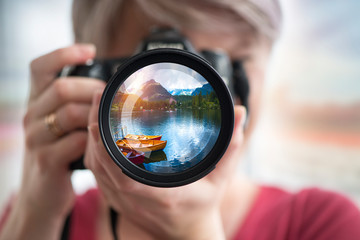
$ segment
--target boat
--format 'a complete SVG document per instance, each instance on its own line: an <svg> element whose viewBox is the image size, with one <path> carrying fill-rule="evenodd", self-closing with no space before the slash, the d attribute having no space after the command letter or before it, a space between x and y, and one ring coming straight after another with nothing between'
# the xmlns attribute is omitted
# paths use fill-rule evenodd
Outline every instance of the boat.
<svg viewBox="0 0 360 240"><path fill-rule="evenodd" d="M157 135L153 136L149 135L138 135L132 134L128 134L123 138L127 139L138 140L161 140L162 136L163 135Z"/></svg>
<svg viewBox="0 0 360 240"><path fill-rule="evenodd" d="M144 152L151 152L163 150L166 147L167 141L157 140L138 140L126 139L122 139L116 141L117 146L120 148L126 149L139 151Z"/></svg>
<svg viewBox="0 0 360 240"><path fill-rule="evenodd" d="M143 152L133 150L130 150L125 148L121 148L120 150L125 157L133 163L137 165L140 164L144 163L145 153Z"/></svg>

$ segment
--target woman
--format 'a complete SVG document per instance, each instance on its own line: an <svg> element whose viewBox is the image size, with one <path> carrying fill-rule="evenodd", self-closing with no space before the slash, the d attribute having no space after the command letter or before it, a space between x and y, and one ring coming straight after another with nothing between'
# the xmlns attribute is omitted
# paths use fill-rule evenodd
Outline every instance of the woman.
<svg viewBox="0 0 360 240"><path fill-rule="evenodd" d="M360 214L354 205L341 196L315 189L309 189L293 194L274 188L256 185L235 174L235 170L257 117L268 57L280 26L280 9L277 1L240 0L236 1L227 0L175 1L162 0L152 1L85 1L75 0L73 12L75 37L78 44L52 52L31 62L31 90L27 113L24 119L26 150L22 185L17 197L3 218L3 225L0 235L0 239L58 239L63 232L65 219L72 212L69 230L70 239L113 239L113 234L120 239L360 239ZM251 117L249 126L245 133L242 126L246 117L245 109L240 105L235 106L235 131L228 150L213 172L195 183L181 187L168 189L156 188L141 184L123 175L107 154L100 140L97 119L99 100L105 84L99 80L70 77L54 80L58 72L66 65L82 64L96 56L108 58L132 55L136 47L153 26L171 26L180 29L190 40L197 49L223 49L231 58L244 60L246 72L250 80L251 95L250 100ZM81 196L75 196L70 179L68 164L85 153L85 165L95 174L99 189L92 190ZM112 233L109 215L109 207L114 209L120 215ZM52 122L52 128L48 129L45 123Z"/></svg>

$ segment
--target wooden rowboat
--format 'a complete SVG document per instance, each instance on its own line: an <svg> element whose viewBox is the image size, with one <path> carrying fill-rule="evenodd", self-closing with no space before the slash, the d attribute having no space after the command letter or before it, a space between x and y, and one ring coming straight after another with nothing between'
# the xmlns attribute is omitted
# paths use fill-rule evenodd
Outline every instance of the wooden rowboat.
<svg viewBox="0 0 360 240"><path fill-rule="evenodd" d="M126 139L122 139L116 141L117 146L120 148L126 149L139 151L144 152L152 152L162 150L166 147L167 141L155 140L134 140Z"/></svg>
<svg viewBox="0 0 360 240"><path fill-rule="evenodd" d="M144 152L140 152L138 151L126 149L124 148L122 148L120 149L123 155L129 160L133 163L137 165L138 164L142 164L144 162L145 154Z"/></svg>
<svg viewBox="0 0 360 240"><path fill-rule="evenodd" d="M123 138L127 139L136 140L161 140L162 135L157 135L153 136L149 135L138 135L132 134L128 134Z"/></svg>

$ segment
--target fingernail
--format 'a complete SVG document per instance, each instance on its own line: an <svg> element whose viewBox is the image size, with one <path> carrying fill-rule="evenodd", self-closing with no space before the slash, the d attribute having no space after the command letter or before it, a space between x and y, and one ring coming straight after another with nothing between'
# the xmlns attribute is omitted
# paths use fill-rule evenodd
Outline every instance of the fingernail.
<svg viewBox="0 0 360 240"><path fill-rule="evenodd" d="M97 125L93 124L94 125L89 125L88 127L88 131L91 135L94 138L95 142L98 142L99 138L99 134Z"/></svg>
<svg viewBox="0 0 360 240"><path fill-rule="evenodd" d="M243 131L246 120L246 108L242 106L235 106L234 111L235 111L235 131L237 131L236 129L239 129L239 131Z"/></svg>
<svg viewBox="0 0 360 240"><path fill-rule="evenodd" d="M100 101L102 96L103 90L97 90L94 92L93 99L93 105L97 105L96 106L100 104Z"/></svg>
<svg viewBox="0 0 360 240"><path fill-rule="evenodd" d="M89 59L94 57L96 53L96 48L94 44L78 44L79 50L81 54L86 56L88 59L89 57Z"/></svg>
<svg viewBox="0 0 360 240"><path fill-rule="evenodd" d="M245 107L242 107L242 111L241 109L242 113L241 120L241 125L243 129L244 127L246 122L247 116L247 111Z"/></svg>

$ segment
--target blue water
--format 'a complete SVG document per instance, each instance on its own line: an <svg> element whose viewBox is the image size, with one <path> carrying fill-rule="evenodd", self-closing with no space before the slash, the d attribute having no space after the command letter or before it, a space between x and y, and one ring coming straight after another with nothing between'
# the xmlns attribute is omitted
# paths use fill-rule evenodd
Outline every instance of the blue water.
<svg viewBox="0 0 360 240"><path fill-rule="evenodd" d="M114 131L119 128L123 127L126 134L162 135L162 141L167 140L167 144L164 150L146 154L144 163L138 166L149 171L159 173L171 173L183 171L195 165L203 159L210 151L213 147L218 137L221 123L221 117L220 110L199 110L185 109L187 110L165 111L158 110L150 111L140 111L129 113L118 114L118 116L111 116L111 124Z"/></svg>

